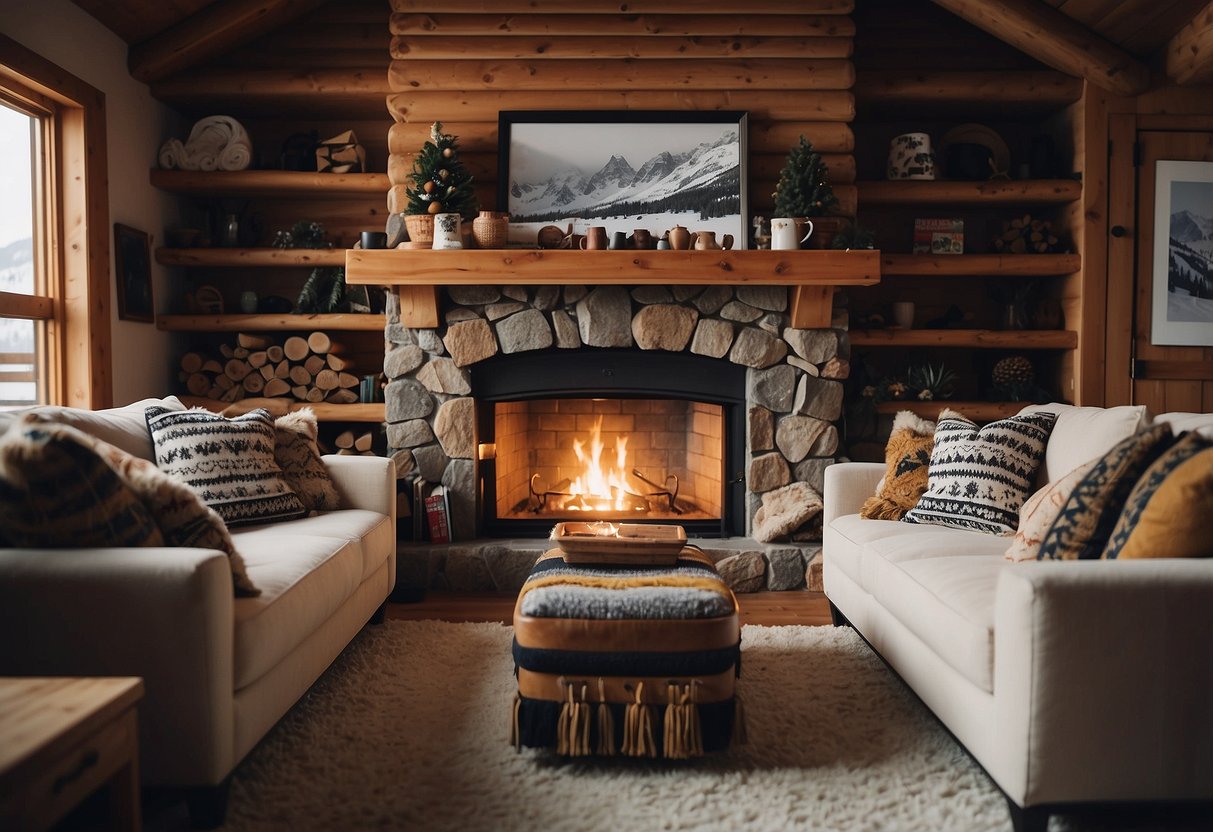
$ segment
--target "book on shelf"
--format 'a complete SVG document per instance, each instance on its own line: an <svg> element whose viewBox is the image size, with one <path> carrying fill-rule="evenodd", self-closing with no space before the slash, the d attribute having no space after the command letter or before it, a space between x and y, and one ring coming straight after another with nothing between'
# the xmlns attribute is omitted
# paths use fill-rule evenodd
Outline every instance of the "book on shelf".
<svg viewBox="0 0 1213 832"><path fill-rule="evenodd" d="M964 219L920 219L915 218L912 253L939 254L962 254L964 250Z"/></svg>
<svg viewBox="0 0 1213 832"><path fill-rule="evenodd" d="M431 543L450 543L450 513L447 489L441 485L434 485L424 500L424 506L428 535Z"/></svg>

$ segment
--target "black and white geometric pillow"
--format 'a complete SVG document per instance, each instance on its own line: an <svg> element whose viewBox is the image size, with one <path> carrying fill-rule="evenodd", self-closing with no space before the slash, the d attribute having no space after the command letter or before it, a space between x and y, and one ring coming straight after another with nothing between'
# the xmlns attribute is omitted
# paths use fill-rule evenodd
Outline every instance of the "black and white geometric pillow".
<svg viewBox="0 0 1213 832"><path fill-rule="evenodd" d="M929 468L927 491L904 518L904 522L940 525L999 534L1013 534L1018 526L1020 508L1031 490L1036 472L1043 458L1046 444L1056 418L1055 414L1045 412L1021 415L991 423L980 429L975 423L952 411L945 410L937 424Z"/></svg>
<svg viewBox="0 0 1213 832"><path fill-rule="evenodd" d="M229 419L201 408L177 412L154 405L146 409L147 422L154 443L157 467L175 478L188 484L206 504L215 510L229 526L271 522L304 516L306 510L299 498L287 483L274 457L275 441L273 420L264 408Z"/></svg>

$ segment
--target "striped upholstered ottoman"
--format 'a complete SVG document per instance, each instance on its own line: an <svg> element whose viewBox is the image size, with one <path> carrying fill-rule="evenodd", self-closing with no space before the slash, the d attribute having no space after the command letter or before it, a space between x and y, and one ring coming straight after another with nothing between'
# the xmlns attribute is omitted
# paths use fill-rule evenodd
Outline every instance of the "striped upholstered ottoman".
<svg viewBox="0 0 1213 832"><path fill-rule="evenodd" d="M731 741L743 739L744 719L733 687L740 670L740 631L736 598L705 555L690 545L682 550L675 565L655 567L566 563L558 549L539 558L521 590L514 612L514 656L518 687L512 718L512 742L517 746L549 748L564 756L619 755L681 759L727 749Z"/></svg>

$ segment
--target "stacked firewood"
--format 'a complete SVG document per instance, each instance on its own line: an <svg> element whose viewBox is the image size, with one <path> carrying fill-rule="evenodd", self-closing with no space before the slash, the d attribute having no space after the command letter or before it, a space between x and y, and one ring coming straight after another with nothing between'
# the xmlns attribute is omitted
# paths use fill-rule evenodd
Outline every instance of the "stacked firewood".
<svg viewBox="0 0 1213 832"><path fill-rule="evenodd" d="M351 430L346 430L336 436L334 440L338 455L360 455L375 456L376 452L372 448L375 436L371 430L356 434Z"/></svg>
<svg viewBox="0 0 1213 832"><path fill-rule="evenodd" d="M358 401L359 378L350 372L352 365L339 354L343 349L325 333L317 331L305 337L292 335L279 345L260 335L239 333L235 345L223 344L219 346L219 358L196 352L187 353L181 358L179 376L190 394L230 403L246 397L292 397L300 402L350 404Z"/></svg>
<svg viewBox="0 0 1213 832"><path fill-rule="evenodd" d="M1002 233L994 241L994 249L1000 253L1024 254L1043 253L1058 253L1061 249L1059 238L1053 232L1052 223L1048 220L1034 219L1029 213L1002 223Z"/></svg>

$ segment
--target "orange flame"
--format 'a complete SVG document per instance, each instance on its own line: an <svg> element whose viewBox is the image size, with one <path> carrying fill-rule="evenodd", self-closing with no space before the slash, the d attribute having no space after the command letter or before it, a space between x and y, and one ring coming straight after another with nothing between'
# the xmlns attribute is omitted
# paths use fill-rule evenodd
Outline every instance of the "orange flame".
<svg viewBox="0 0 1213 832"><path fill-rule="evenodd" d="M626 472L628 468L627 455L627 435L618 436L615 441L615 463L613 467L603 465L602 456L604 444L601 438L602 417L599 415L590 431L589 454L585 453L585 443L580 439L573 439L573 452L583 467L582 473L571 483L570 493L581 496L591 510L623 510L628 507L624 496L627 486Z"/></svg>

